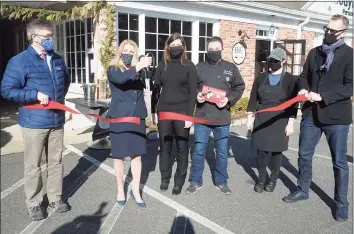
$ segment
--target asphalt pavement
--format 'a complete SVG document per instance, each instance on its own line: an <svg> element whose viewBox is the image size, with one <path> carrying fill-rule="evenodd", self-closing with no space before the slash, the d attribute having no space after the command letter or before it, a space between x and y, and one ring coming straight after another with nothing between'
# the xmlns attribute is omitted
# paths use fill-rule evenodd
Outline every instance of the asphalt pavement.
<svg viewBox="0 0 354 234"><path fill-rule="evenodd" d="M159 190L160 177L158 159L158 141L148 142L148 154L143 157L143 170L142 175L143 197L147 205L146 209L138 208L133 200L129 198L125 207L118 206L115 201L116 187L112 159L108 158L110 152L106 150L97 150L87 149L86 144L66 145L65 156L63 160L65 173L63 197L67 199L72 208L69 212L61 214L53 213L45 220L32 223L26 215L23 185L23 153L1 155L1 233L9 234L18 233L68 234L84 233L88 234L101 233L138 234L143 233L169 233L173 234L188 233L208 234L213 233L257 234L292 233L314 234L335 233L348 234L353 232L353 215L351 210L349 221L341 223L337 222L332 217L330 208L333 204L334 182L332 164L328 147L324 136L318 145L313 162L313 182L311 187L310 198L306 201L290 204L283 203L282 198L295 188L297 172L297 156L299 123L296 122L295 134L291 137L290 148L285 154L281 175L274 193L257 193L253 192L254 180L258 174L256 170L255 151L251 149L245 126L233 127L230 134L230 154L228 170L229 176L229 186L232 191L232 195L221 195L212 182L211 170L215 165L212 137L208 148L208 159L205 166L203 187L193 195L183 193L176 197L171 194L173 183L171 183L168 191L163 192ZM348 159L350 163L349 202L353 200L352 160L353 161L351 130L348 143ZM128 159L125 169L125 175L130 175ZM128 176L126 188L130 191ZM188 187L187 181L182 191Z"/></svg>

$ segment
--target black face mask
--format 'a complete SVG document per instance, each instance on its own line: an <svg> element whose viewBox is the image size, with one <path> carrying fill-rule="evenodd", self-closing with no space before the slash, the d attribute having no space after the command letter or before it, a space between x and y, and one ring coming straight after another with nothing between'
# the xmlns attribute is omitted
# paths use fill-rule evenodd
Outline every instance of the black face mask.
<svg viewBox="0 0 354 234"><path fill-rule="evenodd" d="M268 67L272 70L270 71L274 72L278 70L282 67L281 62L282 61L272 60L268 62Z"/></svg>
<svg viewBox="0 0 354 234"><path fill-rule="evenodd" d="M126 54L121 54L121 58L124 64L127 65L131 65L132 60L133 56L134 55Z"/></svg>
<svg viewBox="0 0 354 234"><path fill-rule="evenodd" d="M221 59L221 51L208 51L207 54L208 58L211 62L215 63Z"/></svg>
<svg viewBox="0 0 354 234"><path fill-rule="evenodd" d="M337 42L340 39L337 39L337 35L329 34L330 33L325 33L325 38L324 36L323 44L331 45Z"/></svg>
<svg viewBox="0 0 354 234"><path fill-rule="evenodd" d="M171 58L178 58L182 55L183 49L183 47L181 46L176 46L174 47L170 47L170 52Z"/></svg>

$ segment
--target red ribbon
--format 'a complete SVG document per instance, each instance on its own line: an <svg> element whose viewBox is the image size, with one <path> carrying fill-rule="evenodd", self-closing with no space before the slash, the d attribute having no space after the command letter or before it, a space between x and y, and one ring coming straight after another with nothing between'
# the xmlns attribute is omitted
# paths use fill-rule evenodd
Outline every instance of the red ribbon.
<svg viewBox="0 0 354 234"><path fill-rule="evenodd" d="M95 114L84 114L74 110L60 103L52 101L49 101L48 105L36 104L31 105L27 105L23 106L24 108L33 109L51 109L62 110L67 111L73 114L80 114L92 116L98 119L103 122L108 123L115 123L124 122L131 123L140 124L140 118L136 117L127 117L113 118L107 119L102 117L102 116Z"/></svg>
<svg viewBox="0 0 354 234"><path fill-rule="evenodd" d="M209 120L206 120L201 118L197 118L185 115L172 112L160 112L159 115L159 120L173 120L188 121L196 123L204 124L208 124L220 122L229 121L230 119ZM304 96L306 95L299 95L279 105L274 107L268 108L255 112L256 113L268 112L272 112L284 110L290 106L298 102L306 101L309 99Z"/></svg>

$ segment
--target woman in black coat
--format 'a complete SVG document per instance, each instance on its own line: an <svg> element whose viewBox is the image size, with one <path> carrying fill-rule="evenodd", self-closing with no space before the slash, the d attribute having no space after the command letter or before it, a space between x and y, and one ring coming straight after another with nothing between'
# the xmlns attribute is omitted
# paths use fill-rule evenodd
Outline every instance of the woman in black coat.
<svg viewBox="0 0 354 234"><path fill-rule="evenodd" d="M253 85L247 110L248 114L247 121L247 127L248 131L252 131L252 145L257 151L257 168L259 172L259 177L254 189L257 192L263 192L263 190L270 192L274 191L282 163L283 152L288 149L288 144L289 136L293 134L294 130L294 120L297 114L297 108L296 104L282 111L257 113L253 114L257 111L279 105L291 99L297 95L296 85L297 81L295 77L283 70L286 54L282 48L277 48L273 50L268 58L268 72L261 73L255 80ZM270 179L266 185L268 175L266 170L268 161L268 154L271 155L272 162Z"/></svg>
<svg viewBox="0 0 354 234"><path fill-rule="evenodd" d="M132 123L110 123L111 152L114 159L114 166L117 182L117 200L118 204L124 206L126 201L124 191L124 185L123 181L124 171L124 161L126 157L131 157L131 169L133 178L131 196L136 200L138 207L146 207L139 192L140 179L142 166L141 161L141 155L146 155L146 128L145 119L147 116L147 110L145 104L143 91L145 87L144 80L140 78L139 72L143 69L151 66L151 57L142 57L138 63L138 48L135 42L131 40L125 40L119 46L116 59L113 66L109 67L107 73L112 95L112 99L109 110L107 114L107 118L130 117L139 117L141 120L139 125Z"/></svg>

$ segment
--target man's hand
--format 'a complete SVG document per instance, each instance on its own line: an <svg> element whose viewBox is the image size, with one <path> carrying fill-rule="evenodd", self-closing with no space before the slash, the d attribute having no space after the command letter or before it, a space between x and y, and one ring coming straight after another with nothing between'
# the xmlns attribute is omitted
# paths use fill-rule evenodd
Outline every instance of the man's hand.
<svg viewBox="0 0 354 234"><path fill-rule="evenodd" d="M225 107L228 102L228 98L226 96L222 101L217 104L218 107L221 108Z"/></svg>
<svg viewBox="0 0 354 234"><path fill-rule="evenodd" d="M288 123L285 129L285 133L287 137L291 136L294 132L294 128L293 123Z"/></svg>
<svg viewBox="0 0 354 234"><path fill-rule="evenodd" d="M185 127L183 128L190 128L192 126L193 122L189 121L185 121Z"/></svg>
<svg viewBox="0 0 354 234"><path fill-rule="evenodd" d="M205 102L205 97L200 91L197 96L197 100L200 104L201 103Z"/></svg>
<svg viewBox="0 0 354 234"><path fill-rule="evenodd" d="M320 94L314 92L310 92L307 94L307 98L308 98L310 102L317 102L322 101L322 96L321 98Z"/></svg>
<svg viewBox="0 0 354 234"><path fill-rule="evenodd" d="M37 95L37 100L40 101L40 104L47 105L49 102L49 97L46 95L40 92L38 92Z"/></svg>
<svg viewBox="0 0 354 234"><path fill-rule="evenodd" d="M303 95L303 94L307 95L309 93L308 90L304 89L303 89L299 91L298 94L299 95Z"/></svg>

